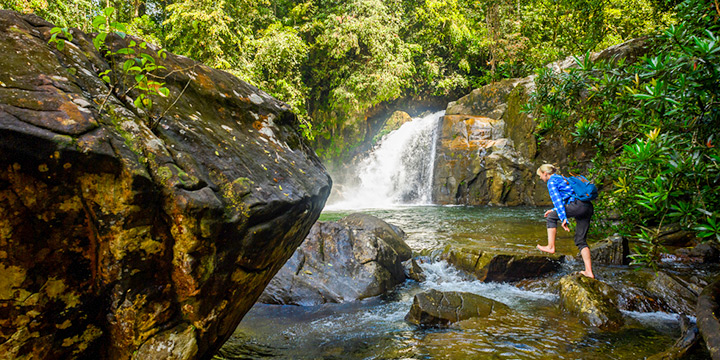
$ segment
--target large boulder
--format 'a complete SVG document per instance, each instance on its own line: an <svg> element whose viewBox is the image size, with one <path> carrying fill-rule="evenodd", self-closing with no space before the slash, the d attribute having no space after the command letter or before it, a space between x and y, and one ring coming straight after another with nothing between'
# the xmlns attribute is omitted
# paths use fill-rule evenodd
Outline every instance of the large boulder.
<svg viewBox="0 0 720 360"><path fill-rule="evenodd" d="M458 249L446 248L441 257L456 268L471 274L481 281L488 282L508 282L540 277L557 271L565 260L564 256L558 255L536 255L501 253L462 248Z"/></svg>
<svg viewBox="0 0 720 360"><path fill-rule="evenodd" d="M510 310L505 304L486 298L476 294L464 292L442 292L434 289L429 291L421 293L415 295L410 311L406 316L405 320L415 325L428 326L445 326L460 321L478 317L486 317L494 312Z"/></svg>
<svg viewBox="0 0 720 360"><path fill-rule="evenodd" d="M287 105L227 73L213 69L184 57L169 54L164 60L152 46L142 51L166 68L155 71L169 90L168 97L157 97L151 110L135 108L132 100L140 96L132 78L122 76L123 55L101 55L95 49L89 36L73 28L73 38L60 50L48 42L53 25L37 17L0 10L0 196L0 279L0 359L102 358L107 359L175 359L208 358L223 344L272 278L306 236L323 207L332 183L317 157L298 134L296 118ZM107 46L116 51L141 40L109 35ZM96 74L110 70L112 88Z"/></svg>
<svg viewBox="0 0 720 360"><path fill-rule="evenodd" d="M405 270L402 262L410 259L412 252L404 241L405 234L402 230L370 215L364 214L352 214L336 222L317 222L304 242L268 285L260 299L263 303L300 305L307 306L325 303L338 303L358 300L382 294L388 291L406 279Z"/></svg>
<svg viewBox="0 0 720 360"><path fill-rule="evenodd" d="M620 328L624 323L623 317L617 305L618 293L612 287L601 281L589 278L583 275L577 273L563 277L560 281L560 299L562 307L574 315L579 317L586 325L597 327L603 330L615 330Z"/></svg>

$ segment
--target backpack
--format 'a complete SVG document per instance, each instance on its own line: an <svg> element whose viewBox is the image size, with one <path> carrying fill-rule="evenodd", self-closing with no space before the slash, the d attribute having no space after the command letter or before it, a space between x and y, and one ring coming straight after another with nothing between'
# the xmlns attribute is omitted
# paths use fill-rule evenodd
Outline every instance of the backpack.
<svg viewBox="0 0 720 360"><path fill-rule="evenodd" d="M582 175L577 175L575 176L563 177L573 190L575 194L573 196L577 199L581 201L590 201L595 200L598 196L598 191L597 187Z"/></svg>

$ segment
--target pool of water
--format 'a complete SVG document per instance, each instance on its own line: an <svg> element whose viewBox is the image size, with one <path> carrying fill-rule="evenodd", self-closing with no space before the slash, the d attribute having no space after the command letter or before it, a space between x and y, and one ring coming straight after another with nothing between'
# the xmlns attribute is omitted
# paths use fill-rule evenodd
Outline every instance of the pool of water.
<svg viewBox="0 0 720 360"><path fill-rule="evenodd" d="M558 291L554 285L559 277L581 269L581 263L570 262L557 274L545 279L525 281L519 284L481 283L432 256L446 246L503 249L525 252L535 251L535 245L547 241L542 208L445 207L439 206L416 206L363 211L400 227L406 232L408 244L418 255L427 280L421 283L408 281L386 295L357 302L306 307L256 304L246 315L231 338L216 355L216 359L641 359L669 347L680 334L677 315L659 312L643 313L625 312L626 325L618 331L604 332L586 326L560 309ZM419 328L404 321L416 293L430 289L471 292L502 302L510 307L510 312L493 314L489 318L466 320L444 329ZM570 233L561 234L557 241L557 251L569 255L577 253ZM611 279L633 271L628 269L596 267L597 277ZM331 221L339 219L352 212L337 210L323 212L320 221ZM704 359L705 353L687 358Z"/></svg>

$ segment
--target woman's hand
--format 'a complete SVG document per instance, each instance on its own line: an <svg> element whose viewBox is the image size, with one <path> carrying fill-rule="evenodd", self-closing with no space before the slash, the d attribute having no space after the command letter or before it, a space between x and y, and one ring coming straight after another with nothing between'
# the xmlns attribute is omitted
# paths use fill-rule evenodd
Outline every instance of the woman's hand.
<svg viewBox="0 0 720 360"><path fill-rule="evenodd" d="M563 225L561 225L564 230L569 232L570 231L569 227L567 223L567 220L564 220L562 224Z"/></svg>
<svg viewBox="0 0 720 360"><path fill-rule="evenodd" d="M548 216L553 210L554 209L549 209L551 210L547 210L544 214L544 217L548 217Z"/></svg>

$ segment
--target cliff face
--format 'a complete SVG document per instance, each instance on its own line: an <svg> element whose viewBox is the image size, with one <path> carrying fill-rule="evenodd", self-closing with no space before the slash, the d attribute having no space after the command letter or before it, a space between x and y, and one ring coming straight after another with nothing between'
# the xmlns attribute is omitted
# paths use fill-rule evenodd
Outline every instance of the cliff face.
<svg viewBox="0 0 720 360"><path fill-rule="evenodd" d="M171 53L164 61L154 49L143 50L167 68L156 73L171 93L165 98L158 97L151 111L134 108L132 81L121 76L123 59L102 57L93 46L91 37L76 30L62 51L48 44L52 25L37 17L0 10L0 230L0 358L34 359L77 358L136 359L175 359L208 358L226 340L272 278L306 236L323 207L332 183L320 162L293 128L295 117L284 104L228 74ZM109 36L109 49L127 48L130 40ZM112 91L96 74L110 69L115 86Z"/></svg>
<svg viewBox="0 0 720 360"><path fill-rule="evenodd" d="M521 111L534 89L535 75L524 78L506 79L474 90L469 94L448 104L441 126L441 131L437 144L433 185L433 201L438 204L491 205L551 205L545 184L536 175L536 168L545 163L555 164L566 174L571 163L586 168L596 151L588 145L574 143L569 129L547 137L538 143L535 133L536 123L532 116ZM635 62L650 50L647 38L637 38L590 55L593 60L617 61L624 58L626 62ZM548 68L559 73L577 65L571 56L565 60L549 64Z"/></svg>

